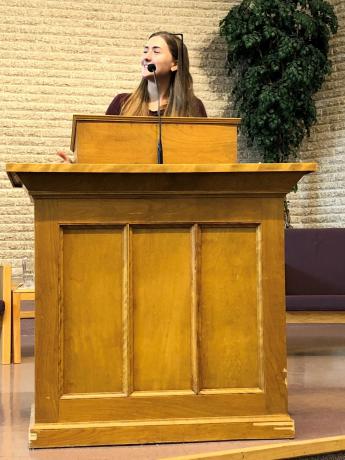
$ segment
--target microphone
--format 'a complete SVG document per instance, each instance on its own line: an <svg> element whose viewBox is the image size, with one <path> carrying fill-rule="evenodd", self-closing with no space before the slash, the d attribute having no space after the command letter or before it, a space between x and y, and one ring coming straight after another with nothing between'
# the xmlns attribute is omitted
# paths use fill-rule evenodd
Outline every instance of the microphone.
<svg viewBox="0 0 345 460"><path fill-rule="evenodd" d="M154 76L154 80L157 88L158 104L158 114L159 130L159 134L157 148L157 163L159 164L163 164L163 151L161 130L162 126L160 110L160 97L159 86L156 77L156 68L155 64L151 64L153 63L147 65L147 70L152 73L153 71Z"/></svg>
<svg viewBox="0 0 345 460"><path fill-rule="evenodd" d="M156 67L155 64L148 64L147 67L148 71L151 72L151 73L156 71Z"/></svg>

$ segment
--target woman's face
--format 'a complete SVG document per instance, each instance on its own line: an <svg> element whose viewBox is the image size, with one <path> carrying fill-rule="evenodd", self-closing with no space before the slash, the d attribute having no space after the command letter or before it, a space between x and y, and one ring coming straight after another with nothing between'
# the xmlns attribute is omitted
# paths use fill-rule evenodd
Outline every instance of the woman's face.
<svg viewBox="0 0 345 460"><path fill-rule="evenodd" d="M142 77L146 79L153 79L153 73L147 70L147 65L153 63L156 67L156 74L157 78L167 76L172 72L177 70L176 62L173 58L167 44L163 38L159 36L154 36L148 40L144 47L141 63L142 73Z"/></svg>

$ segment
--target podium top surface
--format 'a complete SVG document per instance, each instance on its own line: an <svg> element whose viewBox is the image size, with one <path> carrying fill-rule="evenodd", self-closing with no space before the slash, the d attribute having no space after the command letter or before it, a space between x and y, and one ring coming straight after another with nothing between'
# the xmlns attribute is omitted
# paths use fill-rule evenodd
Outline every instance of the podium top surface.
<svg viewBox="0 0 345 460"><path fill-rule="evenodd" d="M144 123L148 123L153 124L158 122L158 117L150 116L134 116L112 115L99 115L77 114L73 114L73 123L80 121L87 121L104 122L113 121L127 123L127 122ZM220 117L167 117L162 116L161 119L163 123L177 124L217 124L238 125L242 122L240 118Z"/></svg>
<svg viewBox="0 0 345 460"><path fill-rule="evenodd" d="M100 192L119 193L126 190L141 193L148 191L179 191L183 190L191 193L196 190L213 191L242 191L259 190L273 193L278 191L285 193L291 191L294 185L306 174L317 171L317 163L252 163L242 164L236 163L226 164L85 164L6 164L6 170L13 187L25 186L30 193L46 193L50 191L67 194L72 190L77 190L82 193Z"/></svg>
<svg viewBox="0 0 345 460"><path fill-rule="evenodd" d="M317 163L240 163L218 164L118 164L73 164L67 163L53 164L11 163L6 165L6 171L10 178L17 172L23 173L27 172L34 173L132 173L136 174L149 173L218 173L235 173L280 172L302 172L309 173L317 171Z"/></svg>
<svg viewBox="0 0 345 460"><path fill-rule="evenodd" d="M71 147L74 147L76 132L76 124L82 122L90 122L103 123L114 122L118 123L153 124L158 124L158 117L150 116L134 116L112 115L98 115L74 114L73 117L72 128ZM240 118L210 117L167 117L161 116L161 124L171 124L208 125L219 125L238 126L241 122Z"/></svg>

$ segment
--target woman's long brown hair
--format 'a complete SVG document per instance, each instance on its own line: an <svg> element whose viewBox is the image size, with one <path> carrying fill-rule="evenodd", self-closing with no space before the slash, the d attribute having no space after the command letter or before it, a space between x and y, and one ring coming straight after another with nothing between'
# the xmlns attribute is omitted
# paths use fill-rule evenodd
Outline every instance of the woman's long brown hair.
<svg viewBox="0 0 345 460"><path fill-rule="evenodd" d="M200 111L196 96L194 94L192 77L189 71L189 60L188 51L182 40L178 36L165 31L162 31L151 34L149 38L156 36L162 37L167 44L173 58L177 63L177 70L171 73L170 89L168 103L163 116L201 116ZM125 115L129 116L136 115L142 116L149 115L149 105L148 82L143 78L137 89L130 96L121 109L121 115Z"/></svg>

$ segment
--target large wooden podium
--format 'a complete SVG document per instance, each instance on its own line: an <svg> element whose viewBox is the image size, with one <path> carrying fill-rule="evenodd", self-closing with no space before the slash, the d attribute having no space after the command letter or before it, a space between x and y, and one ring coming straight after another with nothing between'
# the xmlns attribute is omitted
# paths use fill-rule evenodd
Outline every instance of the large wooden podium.
<svg viewBox="0 0 345 460"><path fill-rule="evenodd" d="M24 185L35 202L36 264L36 343L35 404L29 434L31 447L121 444L262 438L290 438L294 436L294 423L288 414L287 401L285 331L283 198L303 175L316 169L315 164L105 164L7 164L7 171L14 185Z"/></svg>

